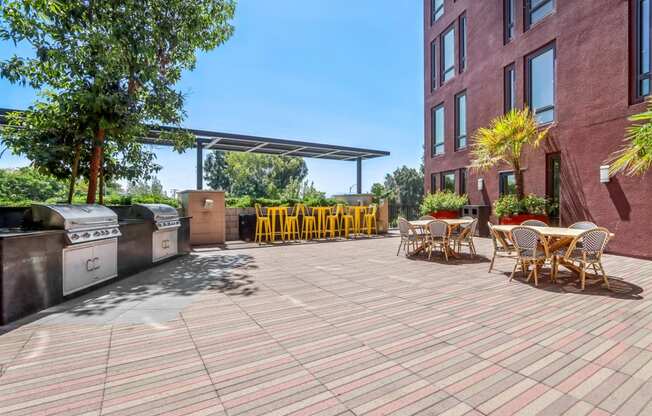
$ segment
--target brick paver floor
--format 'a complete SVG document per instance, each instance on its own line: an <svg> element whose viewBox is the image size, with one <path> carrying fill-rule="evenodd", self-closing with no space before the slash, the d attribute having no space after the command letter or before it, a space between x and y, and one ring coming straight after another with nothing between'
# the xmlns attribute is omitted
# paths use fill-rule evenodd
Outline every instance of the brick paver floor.
<svg viewBox="0 0 652 416"><path fill-rule="evenodd" d="M652 262L611 256L604 259L613 293L592 278L585 293L578 290L576 280L566 273L557 286L544 280L538 288L521 280L508 282L513 260L498 259L494 273L487 273L490 244L479 239L480 257L447 263L396 256L397 238L380 239L195 253L111 285L30 318L0 335L0 414L5 415L156 415L413 415L652 415L652 300Z"/></svg>

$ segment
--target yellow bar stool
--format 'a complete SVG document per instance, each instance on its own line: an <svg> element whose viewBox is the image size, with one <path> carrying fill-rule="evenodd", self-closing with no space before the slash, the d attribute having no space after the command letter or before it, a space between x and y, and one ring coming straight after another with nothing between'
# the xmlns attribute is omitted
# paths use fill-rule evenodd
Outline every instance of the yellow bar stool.
<svg viewBox="0 0 652 416"><path fill-rule="evenodd" d="M340 228L344 233L344 238L348 238L351 231L353 231L355 227L355 222L353 212L353 207L347 207L346 212L341 217L340 224Z"/></svg>
<svg viewBox="0 0 652 416"><path fill-rule="evenodd" d="M263 236L266 242L271 238L271 223L268 211L264 216L263 211L261 206L256 203L255 205L256 221L255 242L262 244Z"/></svg>
<svg viewBox="0 0 652 416"><path fill-rule="evenodd" d="M342 233L340 217L344 214L344 205L338 203L331 211L327 218L327 224L331 239L335 239L335 233L337 232L339 237L341 237Z"/></svg>
<svg viewBox="0 0 652 416"><path fill-rule="evenodd" d="M299 213L302 208L305 212L305 207L301 204L297 204L292 208L292 212L286 212L284 232L285 230L285 239L295 241L300 239L299 218Z"/></svg>
<svg viewBox="0 0 652 416"><path fill-rule="evenodd" d="M302 235L302 240L312 240L313 234L317 234L316 219L312 212L310 212L310 209L306 207L303 207L303 212L302 231L301 229Z"/></svg>
<svg viewBox="0 0 652 416"><path fill-rule="evenodd" d="M372 229L377 236L377 225L376 221L377 207L375 204L370 206L368 212L364 214L364 228L366 228L368 236L371 236Z"/></svg>

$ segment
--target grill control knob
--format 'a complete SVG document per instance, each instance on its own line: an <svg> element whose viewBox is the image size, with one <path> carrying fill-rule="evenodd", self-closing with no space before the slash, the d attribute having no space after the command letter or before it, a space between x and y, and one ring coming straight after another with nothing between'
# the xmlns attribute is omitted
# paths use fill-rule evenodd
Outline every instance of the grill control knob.
<svg viewBox="0 0 652 416"><path fill-rule="evenodd" d="M110 232L113 234L117 234L118 232L118 230L116 229L114 229Z"/></svg>
<svg viewBox="0 0 652 416"><path fill-rule="evenodd" d="M90 233L87 232L81 235L83 236L80 237L84 238L88 238L90 237Z"/></svg>
<svg viewBox="0 0 652 416"><path fill-rule="evenodd" d="M93 235L96 236L100 236L100 232L99 231L95 231Z"/></svg>
<svg viewBox="0 0 652 416"><path fill-rule="evenodd" d="M71 235L71 239L74 240L76 240L80 238L79 234L75 233L76 234Z"/></svg>

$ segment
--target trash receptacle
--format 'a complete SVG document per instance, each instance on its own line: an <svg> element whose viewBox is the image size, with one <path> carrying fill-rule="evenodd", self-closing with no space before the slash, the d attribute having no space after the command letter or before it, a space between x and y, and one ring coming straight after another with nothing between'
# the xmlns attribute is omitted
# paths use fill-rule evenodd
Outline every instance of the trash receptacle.
<svg viewBox="0 0 652 416"><path fill-rule="evenodd" d="M485 205L465 205L462 209L462 216L467 216L478 219L478 235L482 237L489 237L489 230L488 225L490 214L490 207Z"/></svg>
<svg viewBox="0 0 652 416"><path fill-rule="evenodd" d="M239 236L240 240L245 241L253 241L255 237L256 218L256 214L239 214Z"/></svg>

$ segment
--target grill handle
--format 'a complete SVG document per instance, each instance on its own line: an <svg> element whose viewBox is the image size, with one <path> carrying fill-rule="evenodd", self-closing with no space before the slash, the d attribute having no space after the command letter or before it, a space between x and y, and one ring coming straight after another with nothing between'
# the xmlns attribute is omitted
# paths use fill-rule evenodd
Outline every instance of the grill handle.
<svg viewBox="0 0 652 416"><path fill-rule="evenodd" d="M94 265L94 260L92 259L87 259L86 262L86 268L88 272L95 270Z"/></svg>
<svg viewBox="0 0 652 416"><path fill-rule="evenodd" d="M93 260L93 264L94 266L93 270L97 270L100 269L100 261L99 257L95 257Z"/></svg>

